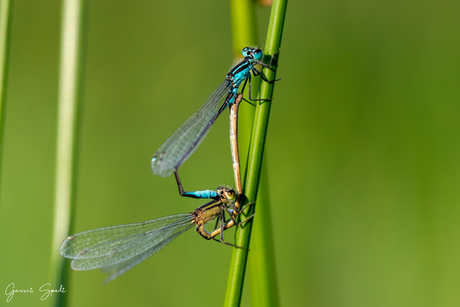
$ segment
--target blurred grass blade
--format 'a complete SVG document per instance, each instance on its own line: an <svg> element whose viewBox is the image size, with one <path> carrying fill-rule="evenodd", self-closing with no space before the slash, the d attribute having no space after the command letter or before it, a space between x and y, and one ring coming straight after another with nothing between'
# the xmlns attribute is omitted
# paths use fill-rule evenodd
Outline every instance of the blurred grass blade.
<svg viewBox="0 0 460 307"><path fill-rule="evenodd" d="M239 61L243 58L241 52L244 47L257 45L256 17L255 14L255 3L251 0L231 0L230 4L231 10L231 18L233 42L233 47L234 61ZM238 136L240 163L241 166L246 165L247 159L247 154L249 147L250 134L254 117L254 112L255 108L246 103L242 103L239 108L238 115L238 124L240 128L238 131ZM253 78L252 92L255 98L258 91L259 78Z"/></svg>
<svg viewBox="0 0 460 307"><path fill-rule="evenodd" d="M233 52L237 57L241 57L241 51L244 47L256 45L257 43L257 32L256 25L255 6L254 1L248 0L233 0L230 2L231 10L231 20L233 40Z"/></svg>
<svg viewBox="0 0 460 307"><path fill-rule="evenodd" d="M234 61L241 59L241 51L244 47L249 46L258 45L256 23L255 6L255 2L251 0L230 0L233 45ZM240 167L244 167L247 162L247 153L249 149L249 143L251 135L251 131L254 118L255 110L251 105L248 109L243 102L239 108L238 117L238 136L240 163ZM242 294L243 280L237 280L231 276L236 273L230 269L229 274L225 299L224 306L231 306L232 298L239 289L239 297ZM260 83L260 78L253 78L251 92L255 98L258 92L258 87ZM234 262L235 258L230 261ZM235 283L240 281L240 284Z"/></svg>
<svg viewBox="0 0 460 307"><path fill-rule="evenodd" d="M59 253L59 247L62 241L69 235L71 228L71 216L75 200L78 152L79 118L79 103L81 95L81 80L84 26L85 12L83 0L64 0L62 9L61 32L60 61L58 107L57 142L55 185L54 224L51 255L50 276L51 285L58 289L60 285L67 286L65 278L69 267ZM54 306L63 306L66 295L55 295L51 297Z"/></svg>
<svg viewBox="0 0 460 307"><path fill-rule="evenodd" d="M251 250L249 254L249 274L251 286L251 293L250 294L252 306L278 306L278 292L275 265L273 238L271 231L272 226L270 212L268 192L268 174L264 170L259 185L257 217L254 219ZM259 45L257 37L255 6L254 1L248 0L232 0L231 4L233 39L233 49L235 54L241 57L241 49L247 46L255 45ZM238 134L238 139L241 148L240 153L244 162L240 165L246 165L247 154L250 142L250 138L254 115L255 108L251 107L242 107L239 113L239 122L241 127ZM261 78L254 78L251 92L254 96L258 95ZM266 170L265 160L263 163L263 169ZM232 288L229 283L228 290L230 292Z"/></svg>
<svg viewBox="0 0 460 307"><path fill-rule="evenodd" d="M258 193L257 198L257 217L253 222L250 249L248 262L248 266L251 288L251 306L255 307L264 306L279 306L279 298L276 269L275 260L271 217L268 185L267 166L265 161L263 161Z"/></svg>
<svg viewBox="0 0 460 307"><path fill-rule="evenodd" d="M0 0L0 188L1 190L2 167L3 145L4 131L5 109L6 92L7 78L8 60L9 42L9 37L11 14L11 4L9 0Z"/></svg>
<svg viewBox="0 0 460 307"><path fill-rule="evenodd" d="M251 137L244 189L243 190L249 202L255 202L257 198L258 189L260 178L265 140L268 124L271 103L268 101L256 104L255 119ZM234 248L232 258L230 269L225 302L225 306L240 306L248 252L247 250ZM287 0L274 1L272 8L264 52L267 55L273 55L280 47L285 15L287 4ZM270 291L270 289L276 289L276 281L275 274L270 272L273 268L273 259L265 261L266 265L262 270L258 272L259 276L254 276L256 279L264 276L270 280L265 287L259 287L255 290L266 291ZM252 220L245 225L239 227L236 232L236 236L235 245L249 248ZM267 99L272 99L273 85L262 81L261 93L260 97ZM275 79L276 68L274 71L268 70L263 70L269 80ZM263 239L271 235L267 231L266 224L261 227L262 235ZM277 295L271 296L274 301L266 298L265 303L277 305ZM251 215L253 213L255 206L251 206L245 216ZM265 251L271 250L270 243L264 247ZM253 303L262 306L262 301L253 301ZM275 68L277 65L278 53L275 59ZM262 293L258 293L257 296L262 296Z"/></svg>
<svg viewBox="0 0 460 307"><path fill-rule="evenodd" d="M267 172L264 172L259 188L259 195L265 195L266 197L258 197L258 205L257 217L254 221L254 229L253 240L249 261L253 264L250 266L251 298L251 305L256 306L278 306L278 294L273 249L273 239L271 231L271 223L270 210L268 204L268 197ZM231 5L233 44L233 49L235 56L241 58L241 49L248 46L258 45L256 24L255 7L254 1L248 0L232 0ZM238 134L238 139L240 146L241 165L246 165L246 161L254 115L255 108L249 106L241 107L238 115L240 128ZM251 92L256 96L258 92L258 88L260 84L260 78L254 78ZM227 292L227 298L231 295L234 285L229 282ZM233 279L229 279L233 283Z"/></svg>

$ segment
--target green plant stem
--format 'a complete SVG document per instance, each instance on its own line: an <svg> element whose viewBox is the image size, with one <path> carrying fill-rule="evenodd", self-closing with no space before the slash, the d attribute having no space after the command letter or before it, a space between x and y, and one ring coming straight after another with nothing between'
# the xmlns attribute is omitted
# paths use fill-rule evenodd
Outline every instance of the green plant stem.
<svg viewBox="0 0 460 307"><path fill-rule="evenodd" d="M85 4L83 0L64 0L62 11L61 46L58 104L57 143L55 185L54 224L50 269L50 281L53 287L57 287L68 284L66 279L69 266L67 262L59 253L59 247L61 243L70 233L72 215L75 199L77 180L78 144L80 109L82 63L83 53L83 31L85 16ZM55 295L50 298L53 306L63 306L66 295Z"/></svg>
<svg viewBox="0 0 460 307"><path fill-rule="evenodd" d="M9 34L11 15L11 4L9 0L0 0L0 190L1 188L1 177L3 150L4 131L6 90L7 80L8 61L9 39Z"/></svg>
<svg viewBox="0 0 460 307"><path fill-rule="evenodd" d="M271 104L269 100L256 104L255 118L251 137L245 181L243 191L246 197L249 202L255 202L257 198L259 184L262 164L262 160ZM247 249L242 249L234 248L231 262L225 302L225 306L239 306L241 301L242 292L245 272L252 225L251 219L246 224L239 227L236 232L236 237L235 244ZM285 15L287 4L287 0L275 0L272 7L265 48L265 54L271 55L275 53L280 47ZM262 82L260 98L271 99L273 92L273 84ZM264 69L264 72L269 80L275 79L278 54L275 57L275 69L271 70ZM242 218L251 215L255 209L255 205L249 207L248 212L244 213ZM265 226L260 228L263 232L262 236L265 238L270 235ZM265 278L275 279L274 274L264 271ZM273 259L268 261L266 268L274 267ZM272 286L264 287L265 290L274 287L272 282ZM277 294L273 299L277 304ZM271 250L268 246L267 250Z"/></svg>

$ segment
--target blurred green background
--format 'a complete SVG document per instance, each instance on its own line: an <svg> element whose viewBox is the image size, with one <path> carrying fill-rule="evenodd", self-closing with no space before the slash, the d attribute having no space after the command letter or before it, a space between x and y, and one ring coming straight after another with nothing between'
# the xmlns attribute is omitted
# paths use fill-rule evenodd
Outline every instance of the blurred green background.
<svg viewBox="0 0 460 307"><path fill-rule="evenodd" d="M296 1L289 2L277 76L284 79L276 84L266 147L266 157L280 299L282 306L460 306L460 118L460 1L341 1L333 0L316 2ZM229 3L225 1L97 1L90 1L84 86L80 159L75 232L117 224L142 221L166 215L191 211L204 201L179 198L173 176L163 179L150 173L150 158L168 136L199 107L223 79L232 62L232 48ZM35 288L34 294L16 294L8 306L48 306L50 301L40 301L39 287L48 281L52 222L60 19L60 1L14 1L13 8L4 154L0 206L0 291L13 281L18 289ZM66 292L72 306L220 306L223 302L231 253L230 247L206 241L190 230L153 257L103 287L99 271L73 272ZM199 149L180 169L185 189L211 189L223 184L233 185L227 117L224 113ZM270 8L257 9L259 44L264 41ZM250 286L246 282L242 306L249 306Z"/></svg>

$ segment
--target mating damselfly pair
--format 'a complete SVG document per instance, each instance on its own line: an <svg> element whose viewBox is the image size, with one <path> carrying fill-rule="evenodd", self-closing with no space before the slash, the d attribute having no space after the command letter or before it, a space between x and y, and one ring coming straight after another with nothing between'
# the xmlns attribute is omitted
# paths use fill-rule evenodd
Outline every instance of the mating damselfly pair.
<svg viewBox="0 0 460 307"><path fill-rule="evenodd" d="M61 255L72 260L72 268L76 270L87 270L99 268L103 271L111 274L105 281L110 281L157 252L182 233L195 226L197 232L206 239L212 239L220 234L220 242L230 245L234 245L224 241L223 233L225 229L237 224L235 219L240 212L237 203L241 187L239 164L235 167L235 161L238 157L236 135L237 115L238 105L242 99L242 94L237 92L243 83L241 93L249 81L249 100L256 100L251 98L251 75L259 76L266 82L271 82L254 65L259 64L267 68L271 68L272 62L268 65L262 62L263 52L257 48L247 47L242 50L244 59L230 70L225 79L208 98L195 114L190 117L184 124L180 126L155 154L151 162L152 173L165 177L174 172L179 190L181 196L196 198L208 198L212 200L190 213L173 215L160 218L141 223L136 223L107 227L86 231L72 235L65 239L60 248ZM232 153L237 191L228 188L220 187L216 190L208 190L189 192L184 191L178 173L178 169L183 163L196 149L201 143L218 116L229 106L236 108L231 108L231 115L234 134L232 144ZM211 232L205 230L204 225L216 218L216 225ZM229 215L227 219L225 213Z"/></svg>

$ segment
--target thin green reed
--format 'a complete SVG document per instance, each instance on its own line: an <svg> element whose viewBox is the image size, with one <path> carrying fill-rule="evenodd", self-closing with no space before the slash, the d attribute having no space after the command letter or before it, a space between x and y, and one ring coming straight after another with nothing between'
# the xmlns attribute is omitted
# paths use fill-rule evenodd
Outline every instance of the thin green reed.
<svg viewBox="0 0 460 307"><path fill-rule="evenodd" d="M3 149L4 130L5 110L6 89L7 81L8 59L9 41L9 37L11 14L11 4L9 0L0 0L0 189L1 187L1 177Z"/></svg>
<svg viewBox="0 0 460 307"><path fill-rule="evenodd" d="M262 160L270 110L271 101L266 101L257 103L251 137L245 181L243 191L246 197L249 202L255 202L257 198L262 165ZM232 258L230 269L225 302L225 306L240 306L244 280L248 253L247 250L234 248ZM276 279L274 269L274 259L267 258L264 265L254 270L258 276L253 277L259 280L267 279L265 286L259 287L255 290L260 292L256 293L256 298L252 300L254 305L261 306L277 305L278 300L276 286ZM280 48L285 16L287 5L287 0L274 1L273 3L264 51L265 55L272 55ZM251 232L252 222L248 222L246 226L237 228L235 244L247 248L249 247ZM268 208L261 203L258 203L258 215L262 210L268 210L259 216L264 219L265 224L263 223L258 231L261 239L266 239L271 236L270 227L268 227L270 222ZM260 97L266 99L271 99L273 92L273 84L262 82ZM265 250L258 253L258 257L266 257L273 249L271 239L265 240L267 244L258 245ZM275 79L276 67L279 54L275 56L275 71L265 69L264 72L269 80ZM254 212L254 206L250 206L249 210L246 214L247 217ZM275 293L269 293L271 289ZM259 218L257 215L255 219Z"/></svg>
<svg viewBox="0 0 460 307"><path fill-rule="evenodd" d="M77 178L78 146L80 115L79 109L81 94L83 52L84 46L84 23L86 19L85 0L64 0L62 9L61 32L58 107L57 141L55 187L54 216L54 223L50 269L50 281L52 285L60 285L69 286L66 279L69 267L65 260L59 253L59 247L62 241L71 231L72 214L75 201ZM54 306L64 306L66 296L56 295L51 297Z"/></svg>

